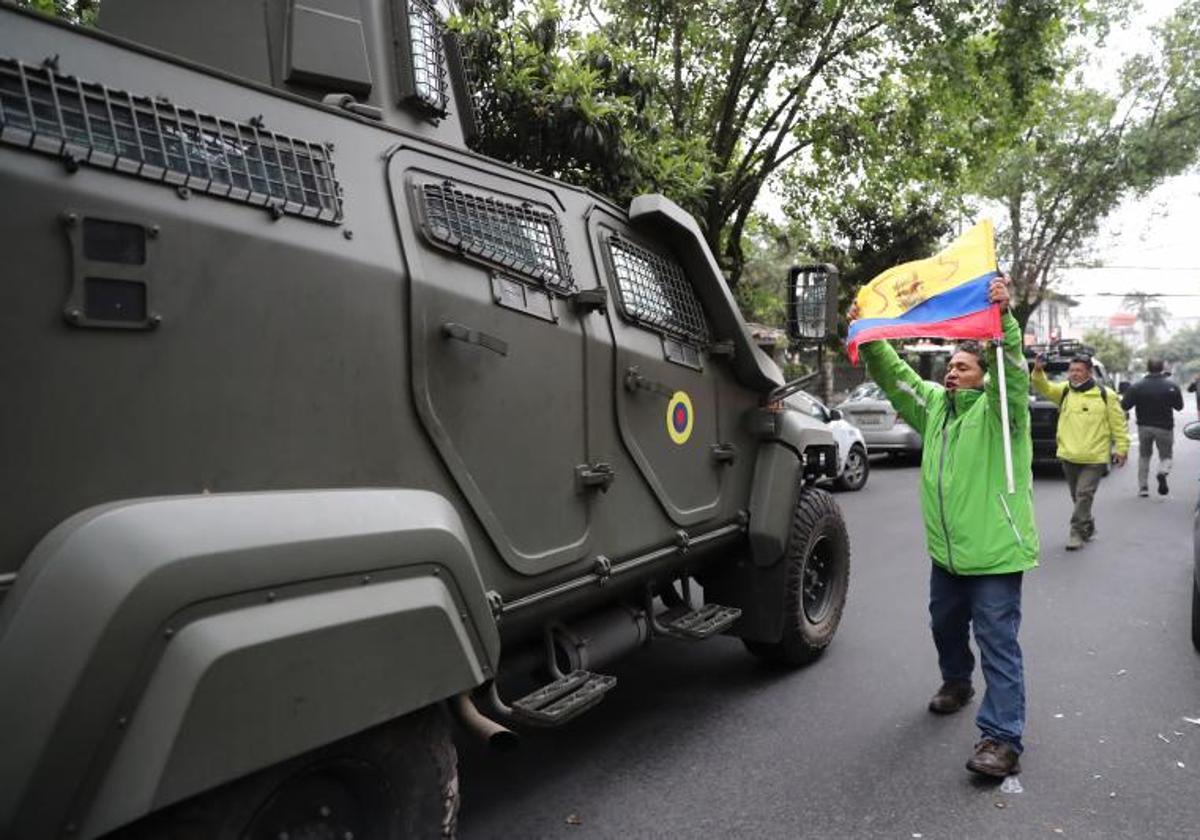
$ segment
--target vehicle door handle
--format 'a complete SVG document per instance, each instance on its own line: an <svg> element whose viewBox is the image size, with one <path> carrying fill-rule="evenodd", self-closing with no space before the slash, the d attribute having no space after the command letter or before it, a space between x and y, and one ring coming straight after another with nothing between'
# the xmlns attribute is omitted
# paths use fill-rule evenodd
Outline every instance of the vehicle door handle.
<svg viewBox="0 0 1200 840"><path fill-rule="evenodd" d="M735 461L737 454L737 449L735 445L731 443L721 443L710 446L710 452L715 463L722 466L731 464Z"/></svg>
<svg viewBox="0 0 1200 840"><path fill-rule="evenodd" d="M675 390L663 384L650 379L640 373L637 366L629 366L626 371L624 379L625 388L632 393L640 389L670 398L674 395Z"/></svg>
<svg viewBox="0 0 1200 840"><path fill-rule="evenodd" d="M446 322L441 325L444 336L448 338L479 346L503 356L508 356L508 343L503 340L456 322Z"/></svg>
<svg viewBox="0 0 1200 840"><path fill-rule="evenodd" d="M576 466L575 470L577 490L583 492L590 490L598 490L605 493L615 480L615 472L611 464L603 462L592 464L585 464Z"/></svg>

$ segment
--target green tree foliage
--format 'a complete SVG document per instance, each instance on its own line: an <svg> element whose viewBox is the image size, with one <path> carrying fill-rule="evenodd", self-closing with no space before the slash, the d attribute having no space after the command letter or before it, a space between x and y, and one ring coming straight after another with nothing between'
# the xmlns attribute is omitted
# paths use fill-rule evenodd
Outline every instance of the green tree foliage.
<svg viewBox="0 0 1200 840"><path fill-rule="evenodd" d="M917 43L895 55L858 97L820 114L810 129L813 140L809 165L792 172L786 181L789 214L829 233L847 226L843 208L854 208L850 217L861 216L865 207L874 206L873 216L898 219L914 213L967 223L966 198L981 173L989 170L997 154L1016 140L1034 107L1073 59L1066 47L1069 38L1087 27L1098 28L1081 3L1064 0L1057 2L988 4L941 4L943 19L956 9L958 14L941 26L942 37Z"/></svg>
<svg viewBox="0 0 1200 840"><path fill-rule="evenodd" d="M752 220L746 241L747 259L742 279L734 293L748 318L777 326L783 325L785 290L788 268L794 264L815 262L834 264L840 272L839 311L845 313L860 286L892 266L931 255L951 230L951 224L943 215L915 200L903 206L880 205L865 199L839 208L828 236L814 237L806 227L798 224L782 225L757 217ZM831 346L837 346L843 338L846 324L841 324L839 335L829 337Z"/></svg>
<svg viewBox="0 0 1200 840"><path fill-rule="evenodd" d="M1200 373L1200 326L1192 326L1174 333L1171 337L1154 348L1154 353L1169 361L1176 380L1180 382L1187 382Z"/></svg>
<svg viewBox="0 0 1200 840"><path fill-rule="evenodd" d="M1059 70L1056 55L1084 0L997 3L989 0L576 0L573 18L553 0L466 0L457 23L479 89L485 153L595 188L621 202L637 192L655 188L696 214L710 246L735 285L746 265L744 246L758 197L769 181L795 169L789 209L809 222L815 240L844 226L831 211L874 204L871 217L902 218L919 202L921 214L950 217L957 184L988 145L1011 133L1010 124Z"/></svg>
<svg viewBox="0 0 1200 840"><path fill-rule="evenodd" d="M509 0L473 0L461 3L461 15L450 22L463 38L464 56L472 74L482 134L476 148L486 154L599 192L623 204L640 192L663 192L694 211L699 205L707 183L708 159L703 142L660 130L668 118L658 92L658 80L645 56L596 32L585 33L567 18L557 0L542 0L518 6Z"/></svg>
<svg viewBox="0 0 1200 840"><path fill-rule="evenodd" d="M1083 343L1093 349L1098 359L1102 362L1110 375L1119 372L1129 372L1133 356L1133 351L1131 347L1119 338L1104 330L1097 329L1086 332L1083 336Z"/></svg>
<svg viewBox="0 0 1200 840"><path fill-rule="evenodd" d="M1069 0L998 4L985 0L852 0L595 0L614 39L650 54L659 70L674 133L706 139L713 167L712 180L699 216L710 245L736 284L744 266L743 239L760 192L770 180L793 168L800 172L789 209L828 220L828 209L846 205L848 186L856 186L848 200L857 207L868 201L881 207L871 216L898 217L913 203L913 192L892 189L897 181L917 182L944 166L952 179L961 166L948 146L940 156L920 154L921 148L944 148L927 138L946 134L937 124L945 115L912 102L923 88L928 103L951 104L964 116L953 121L960 132L967 113L1001 122L1001 115L1021 108L1054 38L1051 22L1059 20ZM988 102L975 86L953 85L965 65L1012 83ZM906 171L884 183L876 180L881 158ZM981 29L989 31L993 48L985 54L976 43ZM1026 6L1040 9L1032 24ZM915 150L911 141L918 136L924 142Z"/></svg>
<svg viewBox="0 0 1200 840"><path fill-rule="evenodd" d="M99 10L101 0L14 0L15 5L31 9L62 18L71 22L86 25L95 25Z"/></svg>
<svg viewBox="0 0 1200 840"><path fill-rule="evenodd" d="M1161 303L1161 297L1157 295L1138 291L1134 291L1125 295L1122 300L1122 308L1135 313L1138 321L1143 325L1145 343L1150 346L1155 343L1158 331L1166 327L1168 313Z"/></svg>
<svg viewBox="0 0 1200 840"><path fill-rule="evenodd" d="M1007 258L1015 284L1015 311L1022 325L1055 281L1057 266L1085 259L1101 221L1127 197L1143 195L1166 178L1184 171L1196 161L1200 148L1200 0L1187 0L1157 33L1153 49L1126 64L1116 96L1083 86L1081 73L1045 91L1018 141L1000 154L980 184L978 193L1001 204L1007 217L999 234L1002 256Z"/></svg>

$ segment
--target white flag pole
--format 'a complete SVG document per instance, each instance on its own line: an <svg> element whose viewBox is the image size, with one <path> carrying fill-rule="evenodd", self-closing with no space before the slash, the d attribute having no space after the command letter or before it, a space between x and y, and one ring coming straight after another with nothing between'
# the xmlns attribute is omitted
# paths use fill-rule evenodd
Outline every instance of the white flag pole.
<svg viewBox="0 0 1200 840"><path fill-rule="evenodd" d="M996 342L996 355L1000 401L1000 408L1003 431L1004 453L1007 492L1010 496L1015 492L1014 483L1012 455L1011 432L1009 420L1009 407L1007 397L1003 342Z"/></svg>

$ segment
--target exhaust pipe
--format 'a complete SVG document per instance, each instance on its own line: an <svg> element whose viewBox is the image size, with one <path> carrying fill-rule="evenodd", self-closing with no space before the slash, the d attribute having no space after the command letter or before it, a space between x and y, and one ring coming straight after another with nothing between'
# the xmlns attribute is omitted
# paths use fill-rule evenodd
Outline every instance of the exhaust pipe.
<svg viewBox="0 0 1200 840"><path fill-rule="evenodd" d="M520 739L516 733L482 714L475 705L468 692L464 692L456 696L452 707L458 719L467 730L485 742L492 748L500 752L510 752L519 745Z"/></svg>

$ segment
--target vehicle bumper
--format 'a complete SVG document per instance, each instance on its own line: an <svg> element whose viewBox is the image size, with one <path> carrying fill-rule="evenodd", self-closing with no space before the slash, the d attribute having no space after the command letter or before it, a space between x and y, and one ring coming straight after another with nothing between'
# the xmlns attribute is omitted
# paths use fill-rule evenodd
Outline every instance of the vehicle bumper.
<svg viewBox="0 0 1200 840"><path fill-rule="evenodd" d="M876 430L860 429L869 452L910 451L918 451L922 449L922 437L908 425L887 430Z"/></svg>
<svg viewBox="0 0 1200 840"><path fill-rule="evenodd" d="M1040 441L1035 438L1032 442L1032 462L1041 464L1058 462L1057 451L1057 444L1056 440Z"/></svg>

